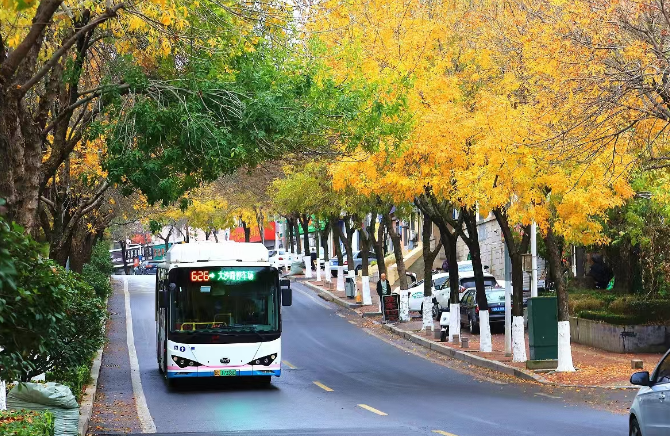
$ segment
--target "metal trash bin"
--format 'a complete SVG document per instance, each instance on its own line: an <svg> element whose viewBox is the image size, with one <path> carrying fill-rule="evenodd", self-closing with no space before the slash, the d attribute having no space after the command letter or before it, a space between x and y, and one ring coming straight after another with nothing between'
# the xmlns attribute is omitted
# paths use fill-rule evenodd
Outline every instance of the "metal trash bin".
<svg viewBox="0 0 670 436"><path fill-rule="evenodd" d="M356 289L355 278L350 277L346 277L345 280L345 294L347 298L354 298Z"/></svg>

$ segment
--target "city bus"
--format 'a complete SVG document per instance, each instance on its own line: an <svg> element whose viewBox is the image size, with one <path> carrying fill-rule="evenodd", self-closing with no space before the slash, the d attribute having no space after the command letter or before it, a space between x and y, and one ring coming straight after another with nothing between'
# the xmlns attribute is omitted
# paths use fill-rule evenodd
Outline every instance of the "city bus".
<svg viewBox="0 0 670 436"><path fill-rule="evenodd" d="M250 377L269 384L272 376L281 376L281 306L291 306L292 297L289 279L281 279L277 269L270 265L267 248L259 243L227 242L220 243L200 242L173 245L165 255L164 262L158 265L155 290L156 350L159 369L169 384L180 378L203 377Z"/></svg>

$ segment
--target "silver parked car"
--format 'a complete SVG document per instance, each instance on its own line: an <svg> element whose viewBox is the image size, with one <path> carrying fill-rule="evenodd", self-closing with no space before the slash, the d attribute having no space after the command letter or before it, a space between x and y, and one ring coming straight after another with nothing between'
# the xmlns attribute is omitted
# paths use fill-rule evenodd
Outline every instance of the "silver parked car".
<svg viewBox="0 0 670 436"><path fill-rule="evenodd" d="M634 373L631 377L630 383L641 387L636 396L630 409L629 422L629 436L665 436L670 435L670 349L663 357L651 376L647 371Z"/></svg>

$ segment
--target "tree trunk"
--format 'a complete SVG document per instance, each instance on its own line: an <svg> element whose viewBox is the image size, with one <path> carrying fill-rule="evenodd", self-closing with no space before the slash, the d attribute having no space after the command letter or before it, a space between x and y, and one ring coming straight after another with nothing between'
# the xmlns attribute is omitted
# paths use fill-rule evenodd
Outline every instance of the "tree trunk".
<svg viewBox="0 0 670 436"><path fill-rule="evenodd" d="M378 215L377 213L373 213L373 223L377 225L376 233L377 233L375 238L375 231L374 226L369 233L371 242L375 253L379 275L387 273L385 262L384 247L384 220L380 223L376 223Z"/></svg>
<svg viewBox="0 0 670 436"><path fill-rule="evenodd" d="M512 277L513 299L512 316L523 316L523 266L522 255L528 252L530 241L530 226L523 226L523 234L520 241L516 241L512 232L512 228L509 224L506 211L501 208L496 208L493 212L503 233L510 257L512 265Z"/></svg>
<svg viewBox="0 0 670 436"><path fill-rule="evenodd" d="M211 234L211 231L209 230L205 230L204 233L205 233L206 241L208 241Z"/></svg>
<svg viewBox="0 0 670 436"><path fill-rule="evenodd" d="M218 243L219 242L218 237L218 230L214 229L213 231L212 229L212 233L214 237L216 243Z"/></svg>
<svg viewBox="0 0 670 436"><path fill-rule="evenodd" d="M353 235L356 229L349 224L349 218L344 218L346 235L339 226L335 226L336 233L344 245L347 256L347 271L354 271L355 269L352 244L353 239Z"/></svg>
<svg viewBox="0 0 670 436"><path fill-rule="evenodd" d="M341 241L339 233L341 230L339 227L339 221L335 218L331 218L330 222L331 222L330 226L332 231L334 232L336 237L334 243L336 254L338 261L338 266L343 266L344 258L341 247L340 241Z"/></svg>
<svg viewBox="0 0 670 436"><path fill-rule="evenodd" d="M302 248L300 242L299 222L299 218L294 218L294 229L296 244L297 254L300 256L302 253Z"/></svg>
<svg viewBox="0 0 670 436"><path fill-rule="evenodd" d="M432 230L432 220L427 215L423 214L422 239L423 245L422 252L424 263L424 297L432 297L432 266L434 261L442 247L442 241L437 242L435 249L431 250L430 247L430 242Z"/></svg>
<svg viewBox="0 0 670 436"><path fill-rule="evenodd" d="M290 250L291 253L295 253L294 232L294 228L293 219L288 217L286 217L288 230L288 238L289 242Z"/></svg>
<svg viewBox="0 0 670 436"><path fill-rule="evenodd" d="M321 245L324 251L324 261L329 261L330 257L328 243L328 236L331 230L330 222L326 221L324 228L320 233L321 235ZM319 221L317 219L317 226L319 225Z"/></svg>
<svg viewBox="0 0 670 436"><path fill-rule="evenodd" d="M400 235L396 232L391 214L386 212L383 217L385 224L391 238L393 245L394 254L396 262L397 271L399 278L400 289L404 290L408 289L408 286L406 274L406 269L403 256Z"/></svg>
<svg viewBox="0 0 670 436"><path fill-rule="evenodd" d="M250 233L251 229L248 226L246 222L246 221L243 220L241 221L244 234L245 242L250 242Z"/></svg>
<svg viewBox="0 0 670 436"><path fill-rule="evenodd" d="M121 252L123 261L123 266L125 275L129 275L130 274L130 270L127 259L126 254L126 241L124 240L120 240L119 243L121 248ZM167 249L167 244L166 246L166 251Z"/></svg>
<svg viewBox="0 0 670 436"><path fill-rule="evenodd" d="M369 277L369 255L371 242L368 234L368 229L362 227L359 233L360 238L361 242L361 252L362 268L362 276Z"/></svg>
<svg viewBox="0 0 670 436"><path fill-rule="evenodd" d="M465 225L468 233L467 238L463 238L470 252L476 290L476 300L480 311L488 310L488 305L485 291L483 270L481 258L481 252L478 237L476 213L468 208L462 208L461 212L463 216L463 222Z"/></svg>
<svg viewBox="0 0 670 436"><path fill-rule="evenodd" d="M303 236L304 256L310 256L309 235L309 218L306 214L302 214L300 218L300 223L303 230Z"/></svg>
<svg viewBox="0 0 670 436"><path fill-rule="evenodd" d="M558 359L557 372L571 372L575 371L572 360L570 337L569 308L568 303L568 295L566 287L561 276L555 282L558 306ZM560 271L562 256L561 243L553 231L553 223L549 223L545 238L545 244L547 248L549 260L554 271Z"/></svg>
<svg viewBox="0 0 670 436"><path fill-rule="evenodd" d="M82 226L78 230L73 236L71 253L70 254L70 269L75 272L82 273L84 265L90 261L94 246L101 236L105 229L100 229L94 233L90 232L87 228Z"/></svg>

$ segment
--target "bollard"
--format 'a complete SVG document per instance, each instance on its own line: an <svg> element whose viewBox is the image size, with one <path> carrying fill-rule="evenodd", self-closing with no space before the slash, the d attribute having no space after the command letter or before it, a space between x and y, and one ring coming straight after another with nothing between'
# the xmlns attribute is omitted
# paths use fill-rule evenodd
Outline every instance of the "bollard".
<svg viewBox="0 0 670 436"><path fill-rule="evenodd" d="M634 369L643 369L643 361L638 359L632 359L631 362L631 368Z"/></svg>
<svg viewBox="0 0 670 436"><path fill-rule="evenodd" d="M469 348L469 338L462 338L461 341L461 347L466 349Z"/></svg>
<svg viewBox="0 0 670 436"><path fill-rule="evenodd" d="M434 335L433 339L441 339L442 335L442 333L441 329L437 329L433 331Z"/></svg>
<svg viewBox="0 0 670 436"><path fill-rule="evenodd" d="M446 342L447 338L447 330L446 328L442 328L440 332L440 342Z"/></svg>
<svg viewBox="0 0 670 436"><path fill-rule="evenodd" d="M451 336L451 342L454 344L459 344L461 338L460 338L458 334L455 334Z"/></svg>

